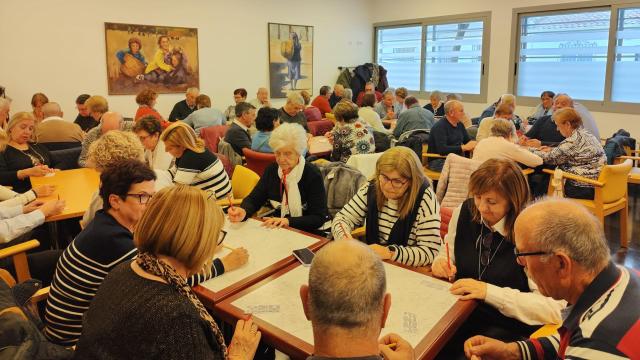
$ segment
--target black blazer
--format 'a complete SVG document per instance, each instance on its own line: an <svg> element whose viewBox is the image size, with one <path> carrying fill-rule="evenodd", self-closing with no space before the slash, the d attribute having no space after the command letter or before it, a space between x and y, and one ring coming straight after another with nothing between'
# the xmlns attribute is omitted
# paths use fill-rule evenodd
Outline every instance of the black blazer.
<svg viewBox="0 0 640 360"><path fill-rule="evenodd" d="M251 138L249 133L233 122L228 128L225 135L224 140L230 144L236 153L237 153L241 156L243 156L242 148L251 148Z"/></svg>
<svg viewBox="0 0 640 360"><path fill-rule="evenodd" d="M318 168L313 164L306 162L301 179L298 184L303 208L303 212L302 216L296 217L291 217L287 216L289 220L289 226L305 231L311 232L316 230L325 223L328 218L327 199L326 193L322 176ZM243 201L241 206L247 213L246 218L251 216L270 200L281 202L282 197L280 194L280 179L278 176L278 167L277 163L273 163L266 168L263 175L251 193ZM279 216L279 211L277 211L275 216Z"/></svg>

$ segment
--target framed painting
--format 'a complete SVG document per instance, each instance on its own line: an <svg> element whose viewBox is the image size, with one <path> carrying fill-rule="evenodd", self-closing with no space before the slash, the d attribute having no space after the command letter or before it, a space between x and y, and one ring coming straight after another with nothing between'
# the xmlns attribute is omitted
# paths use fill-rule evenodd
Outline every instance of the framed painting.
<svg viewBox="0 0 640 360"><path fill-rule="evenodd" d="M295 90L295 91L306 90L312 93L313 85L313 26L283 24L275 23L268 23L269 61L270 92L272 98L285 98L288 91Z"/></svg>
<svg viewBox="0 0 640 360"><path fill-rule="evenodd" d="M108 91L109 95L120 95L137 94L140 90L148 88L160 93L184 93L188 87L199 87L198 38L197 28L176 27L112 23L105 23L105 39Z"/></svg>

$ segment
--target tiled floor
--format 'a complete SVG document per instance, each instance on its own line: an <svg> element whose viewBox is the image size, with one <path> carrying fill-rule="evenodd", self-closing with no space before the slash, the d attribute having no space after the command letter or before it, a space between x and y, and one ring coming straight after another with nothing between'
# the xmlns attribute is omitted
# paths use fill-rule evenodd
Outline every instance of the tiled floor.
<svg viewBox="0 0 640 360"><path fill-rule="evenodd" d="M629 200L629 245L627 250L620 248L619 233L619 218L617 214L609 216L605 219L605 233L609 242L610 247L613 260L618 264L622 264L628 267L636 269L640 269L640 186L636 189L630 189Z"/></svg>

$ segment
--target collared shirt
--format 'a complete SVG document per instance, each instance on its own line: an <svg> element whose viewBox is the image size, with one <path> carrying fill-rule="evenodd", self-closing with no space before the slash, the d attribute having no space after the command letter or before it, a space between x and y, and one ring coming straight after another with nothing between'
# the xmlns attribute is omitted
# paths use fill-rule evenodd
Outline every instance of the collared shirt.
<svg viewBox="0 0 640 360"><path fill-rule="evenodd" d="M200 130L205 127L219 125L224 125L226 122L226 118L222 112L214 108L207 107L201 108L188 115L186 119L182 121L195 129L196 135L200 135Z"/></svg>
<svg viewBox="0 0 640 360"><path fill-rule="evenodd" d="M237 119L234 119L233 122L234 123L244 130L244 131L248 131L250 129L242 123Z"/></svg>
<svg viewBox="0 0 640 360"><path fill-rule="evenodd" d="M60 120L65 121L62 117L56 116L49 116L51 117L44 118L41 122L41 123L51 120Z"/></svg>
<svg viewBox="0 0 640 360"><path fill-rule="evenodd" d="M564 321L557 334L547 337L518 342L521 358L525 360L534 359L554 359L558 358L585 359L635 359L640 358L640 348L637 343L640 338L640 285L640 275L638 271L616 266L611 261L585 289L571 309Z"/></svg>
<svg viewBox="0 0 640 360"><path fill-rule="evenodd" d="M398 138L405 132L420 129L431 129L435 122L434 115L418 105L415 105L402 112L398 118L395 129L393 131L394 137Z"/></svg>

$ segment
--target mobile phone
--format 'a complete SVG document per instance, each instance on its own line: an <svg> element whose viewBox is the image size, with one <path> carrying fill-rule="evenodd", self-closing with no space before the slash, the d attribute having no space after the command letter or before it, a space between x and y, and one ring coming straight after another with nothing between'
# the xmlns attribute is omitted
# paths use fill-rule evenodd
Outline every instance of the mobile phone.
<svg viewBox="0 0 640 360"><path fill-rule="evenodd" d="M303 266L310 266L312 261L314 257L314 253L310 250L306 248L302 248L302 249L293 250L293 255L300 261Z"/></svg>

